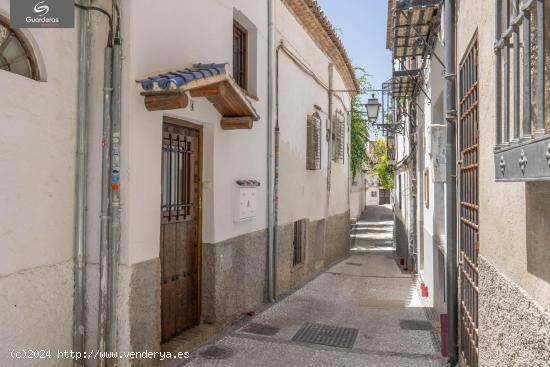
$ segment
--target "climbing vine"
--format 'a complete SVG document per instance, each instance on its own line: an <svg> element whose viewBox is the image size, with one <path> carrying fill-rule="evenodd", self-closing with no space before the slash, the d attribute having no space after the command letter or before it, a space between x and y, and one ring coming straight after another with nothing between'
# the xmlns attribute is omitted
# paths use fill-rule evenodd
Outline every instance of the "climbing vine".
<svg viewBox="0 0 550 367"><path fill-rule="evenodd" d="M351 169L353 178L355 178L357 173L362 169L363 165L367 158L366 143L368 136L367 121L364 114L360 112L362 108L361 102L359 96L353 96L351 103L351 137L350 135L351 143ZM367 74L364 73L358 80L361 90L366 88L367 82Z"/></svg>

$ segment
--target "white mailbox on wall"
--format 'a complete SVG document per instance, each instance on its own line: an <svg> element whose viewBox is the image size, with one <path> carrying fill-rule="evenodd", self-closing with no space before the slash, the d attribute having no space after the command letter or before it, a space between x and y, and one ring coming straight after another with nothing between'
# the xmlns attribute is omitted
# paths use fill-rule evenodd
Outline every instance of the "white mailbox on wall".
<svg viewBox="0 0 550 367"><path fill-rule="evenodd" d="M237 183L236 217L236 221L242 221L251 219L256 216L257 208L257 190L260 185L259 181L253 180L239 180L235 183Z"/></svg>

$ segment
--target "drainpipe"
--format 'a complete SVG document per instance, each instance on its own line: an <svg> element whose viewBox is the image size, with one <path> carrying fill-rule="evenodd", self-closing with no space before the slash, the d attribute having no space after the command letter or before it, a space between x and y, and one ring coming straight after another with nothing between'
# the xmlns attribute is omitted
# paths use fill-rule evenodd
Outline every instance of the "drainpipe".
<svg viewBox="0 0 550 367"><path fill-rule="evenodd" d="M267 0L268 34L268 43L267 47L268 51L267 80L267 163L267 206L268 238L267 265L267 302L273 302L275 298L275 243L274 236L275 224L274 201L273 168L273 74L273 22L273 0Z"/></svg>
<svg viewBox="0 0 550 367"><path fill-rule="evenodd" d="M331 184L332 156L332 128L333 106L333 73L334 67L332 63L329 63L328 70L329 85L328 88L328 120L327 133L328 137L327 168L327 178L325 216L323 232L323 260L326 261L325 256L327 241L327 230L329 217L329 213Z"/></svg>
<svg viewBox="0 0 550 367"><path fill-rule="evenodd" d="M417 171L416 153L417 145L415 137L416 129L416 120L417 112L415 107L413 116L411 116L409 137L410 147L411 174L410 183L410 218L409 239L413 265L411 271L417 273L419 268L418 263L419 256L418 252L416 235L417 215Z"/></svg>
<svg viewBox="0 0 550 367"><path fill-rule="evenodd" d="M112 75L113 81L112 116L111 139L111 216L110 236L109 271L110 294L109 305L109 326L107 332L107 344L108 350L112 352L117 350L117 307L118 285L119 257L119 252L121 236L121 214L120 191L120 171L121 117L121 73L122 69L121 60L121 39L117 23L117 28L114 39L113 54L113 71ZM116 364L116 360L109 360L109 366L112 363Z"/></svg>
<svg viewBox="0 0 550 367"><path fill-rule="evenodd" d="M103 120L102 153L101 203L100 226L100 258L99 265L100 269L98 321L98 348L100 352L104 352L106 348L106 335L107 321L108 299L108 260L109 238L109 225L110 221L109 210L110 180L110 166L111 114L112 74L112 47L105 47L104 54L104 71ZM102 358L99 365L104 365L105 361Z"/></svg>
<svg viewBox="0 0 550 367"><path fill-rule="evenodd" d="M447 127L446 168L446 231L447 235L446 242L447 261L446 265L447 277L447 287L448 297L447 302L448 324L448 353L451 366L455 366L458 362L457 325L458 321L457 308L458 299L457 293L457 220L456 185L457 181L456 172L456 121L457 117L455 88L456 80L456 45L455 35L456 31L455 18L455 0L445 0L444 14L445 30L445 59L446 69L445 76L446 80L445 93L445 115Z"/></svg>
<svg viewBox="0 0 550 367"><path fill-rule="evenodd" d="M75 211L74 271L73 338L73 350L83 356L85 337L85 313L86 279L85 257L86 251L86 236L87 176L87 137L88 101L89 58L90 48L89 35L91 26L88 11L80 11L80 17L79 26L80 30L79 49L79 67L77 101L76 154L76 172L75 195L76 204ZM74 366L84 366L85 360L82 358L74 361Z"/></svg>

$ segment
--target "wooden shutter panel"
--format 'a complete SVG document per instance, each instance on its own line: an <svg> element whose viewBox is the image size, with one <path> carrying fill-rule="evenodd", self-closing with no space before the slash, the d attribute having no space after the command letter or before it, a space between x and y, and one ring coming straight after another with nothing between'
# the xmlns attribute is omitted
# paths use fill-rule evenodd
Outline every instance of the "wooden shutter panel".
<svg viewBox="0 0 550 367"><path fill-rule="evenodd" d="M333 117L332 122L332 131L333 141L332 158L334 162L344 163L345 145L345 123L343 114L337 112Z"/></svg>
<svg viewBox="0 0 550 367"><path fill-rule="evenodd" d="M306 168L309 170L319 170L321 167L321 121L320 117L316 114L307 116L307 132L306 155Z"/></svg>

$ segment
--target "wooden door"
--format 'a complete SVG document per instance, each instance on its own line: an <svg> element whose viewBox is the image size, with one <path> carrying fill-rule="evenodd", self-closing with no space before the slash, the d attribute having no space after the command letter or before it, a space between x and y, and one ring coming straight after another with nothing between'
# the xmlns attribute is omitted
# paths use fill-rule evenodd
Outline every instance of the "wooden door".
<svg viewBox="0 0 550 367"><path fill-rule="evenodd" d="M459 184L460 188L459 257L459 328L460 334L459 341L461 366L478 367L478 313L479 283L478 261L479 245L479 110L478 73L478 48L477 39L474 39L460 65L459 93L460 99L459 139L460 147L460 169Z"/></svg>
<svg viewBox="0 0 550 367"><path fill-rule="evenodd" d="M200 244L201 160L201 130L187 123L165 118L163 126L162 153L162 179L160 245L161 275L161 298L162 342L166 341L185 330L198 324L200 320Z"/></svg>

